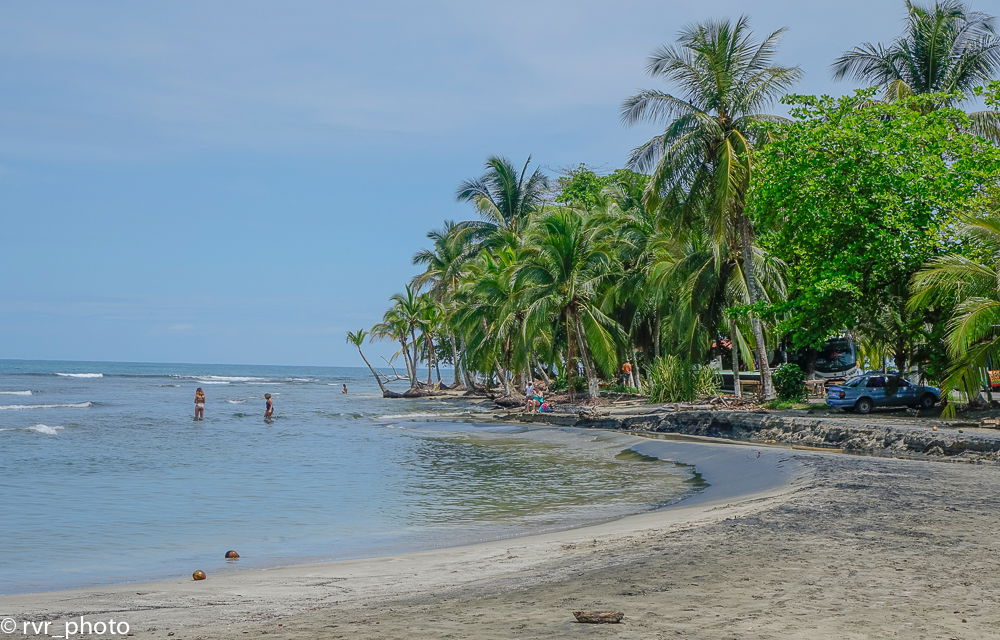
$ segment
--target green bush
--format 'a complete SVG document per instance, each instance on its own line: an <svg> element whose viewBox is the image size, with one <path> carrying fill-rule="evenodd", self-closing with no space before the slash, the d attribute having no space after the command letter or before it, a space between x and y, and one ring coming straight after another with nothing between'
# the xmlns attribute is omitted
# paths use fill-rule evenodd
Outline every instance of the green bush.
<svg viewBox="0 0 1000 640"><path fill-rule="evenodd" d="M776 394L779 400L795 402L802 402L807 396L807 390L805 384L806 373L797 365L792 363L786 363L775 369L772 376Z"/></svg>
<svg viewBox="0 0 1000 640"><path fill-rule="evenodd" d="M549 390L552 392L559 392L568 390L568 385L566 377L563 375L559 375L549 386ZM587 387L586 379L577 375L574 379L574 388L575 392L583 392Z"/></svg>
<svg viewBox="0 0 1000 640"><path fill-rule="evenodd" d="M720 380L716 371L707 366L696 366L673 355L669 355L654 360L648 370L647 377L649 388L649 401L653 403L672 402L688 402L703 397L715 395L719 392Z"/></svg>

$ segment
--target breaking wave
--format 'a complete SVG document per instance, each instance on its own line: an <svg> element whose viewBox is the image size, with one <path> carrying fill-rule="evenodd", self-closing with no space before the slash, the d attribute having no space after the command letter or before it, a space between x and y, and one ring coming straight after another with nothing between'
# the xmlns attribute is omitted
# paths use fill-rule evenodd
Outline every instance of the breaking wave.
<svg viewBox="0 0 1000 640"><path fill-rule="evenodd" d="M62 408L89 408L95 405L93 402L88 401L86 402L63 404L44 404L22 405L0 405L0 410L16 410L39 409Z"/></svg>

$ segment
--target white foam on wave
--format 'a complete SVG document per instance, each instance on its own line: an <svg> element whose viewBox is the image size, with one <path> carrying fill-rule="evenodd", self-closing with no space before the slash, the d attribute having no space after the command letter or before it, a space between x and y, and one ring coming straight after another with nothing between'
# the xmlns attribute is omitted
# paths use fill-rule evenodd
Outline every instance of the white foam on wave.
<svg viewBox="0 0 1000 640"><path fill-rule="evenodd" d="M227 403L234 404L241 404L247 402L244 400L238 400L240 399L235 400L229 399L231 400L226 400Z"/></svg>
<svg viewBox="0 0 1000 640"><path fill-rule="evenodd" d="M101 373L66 373L58 372L54 375L65 377L82 378L103 378L105 374Z"/></svg>
<svg viewBox="0 0 1000 640"><path fill-rule="evenodd" d="M211 380L205 380L198 379L196 382L203 385L212 385L231 384L227 381Z"/></svg>
<svg viewBox="0 0 1000 640"><path fill-rule="evenodd" d="M63 429L63 426L50 426L43 424L37 424L24 428L27 430L33 431L39 433L50 435L57 435L58 431Z"/></svg>
<svg viewBox="0 0 1000 640"><path fill-rule="evenodd" d="M245 376L228 376L206 375L186 375L174 374L169 377L192 379L204 382L204 381L233 382L265 382L269 380L268 378Z"/></svg>
<svg viewBox="0 0 1000 640"><path fill-rule="evenodd" d="M28 396L32 396L32 391L28 390L22 391L0 391L0 395L11 395Z"/></svg>
<svg viewBox="0 0 1000 640"><path fill-rule="evenodd" d="M27 427L17 428L0 428L0 431L7 431L26 430L49 435L57 435L58 430L62 430L64 426L51 426L43 424L36 424Z"/></svg>
<svg viewBox="0 0 1000 640"><path fill-rule="evenodd" d="M93 406L93 402L89 401L85 402L66 404L48 404L26 405L0 405L0 410L17 410L38 409L61 408L88 408Z"/></svg>

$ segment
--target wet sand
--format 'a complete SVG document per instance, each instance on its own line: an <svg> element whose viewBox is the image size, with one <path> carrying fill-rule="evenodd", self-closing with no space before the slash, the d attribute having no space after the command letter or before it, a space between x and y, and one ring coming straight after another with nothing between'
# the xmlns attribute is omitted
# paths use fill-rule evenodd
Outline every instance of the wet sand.
<svg viewBox="0 0 1000 640"><path fill-rule="evenodd" d="M692 462L694 447L704 451L696 462L713 487L686 505L584 528L394 557L236 573L199 582L186 579L107 589L0 597L0 615L60 621L81 614L92 620L127 619L136 638L390 638L438 638L1000 638L1000 540L1000 513L994 508L1000 491L1000 466L870 458L754 447L647 441L639 447L690 447L680 458ZM619 625L586 625L573 622L573 609L624 610L626 619Z"/></svg>

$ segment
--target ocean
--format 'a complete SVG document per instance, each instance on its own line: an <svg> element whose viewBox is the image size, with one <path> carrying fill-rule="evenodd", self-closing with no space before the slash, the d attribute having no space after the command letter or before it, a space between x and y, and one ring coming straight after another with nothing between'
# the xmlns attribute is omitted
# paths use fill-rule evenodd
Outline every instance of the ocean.
<svg viewBox="0 0 1000 640"><path fill-rule="evenodd" d="M383 399L366 368L0 360L0 528L0 593L22 593L189 576L196 568L211 573L405 552L569 527L666 506L696 490L691 467L637 456L609 456L599 431L589 438L552 428L500 425L487 418L488 402L462 399ZM206 391L205 419L192 420L196 387ZM275 420L264 421L264 392L273 394ZM241 553L237 562L223 559L229 548Z"/></svg>

